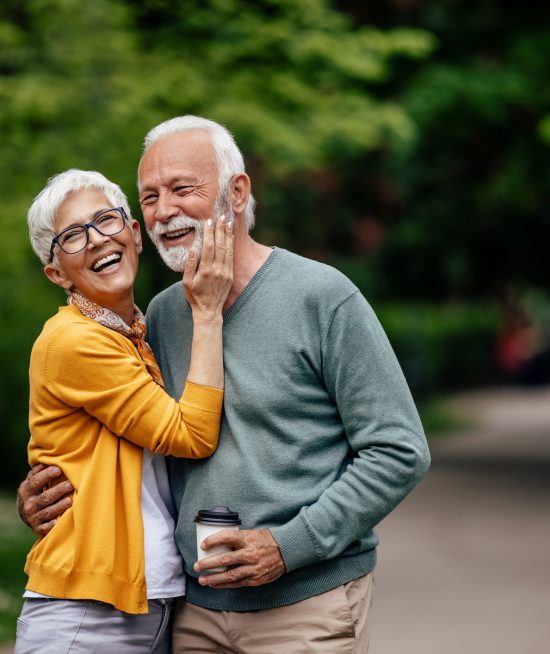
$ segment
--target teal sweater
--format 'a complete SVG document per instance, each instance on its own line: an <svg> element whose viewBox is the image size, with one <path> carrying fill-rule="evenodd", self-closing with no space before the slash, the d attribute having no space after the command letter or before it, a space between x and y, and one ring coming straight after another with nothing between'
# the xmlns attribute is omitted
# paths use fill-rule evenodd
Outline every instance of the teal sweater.
<svg viewBox="0 0 550 654"><path fill-rule="evenodd" d="M245 611L291 604L326 591L370 572L374 568L377 539L373 529L407 494L424 475L429 464L429 453L414 403L390 345L371 308L355 286L335 269L276 248L224 316L225 398L219 449L207 460L172 459L170 463L171 488L180 513L175 536L188 572L188 600L196 605L222 610ZM225 505L240 514L244 529L269 527L278 544L288 572L273 583L254 588L216 590L198 585L193 567L196 557L194 514L217 505ZM150 341L163 373L167 389L174 398L181 395L190 361L192 317L179 282L154 298L147 313Z"/></svg>

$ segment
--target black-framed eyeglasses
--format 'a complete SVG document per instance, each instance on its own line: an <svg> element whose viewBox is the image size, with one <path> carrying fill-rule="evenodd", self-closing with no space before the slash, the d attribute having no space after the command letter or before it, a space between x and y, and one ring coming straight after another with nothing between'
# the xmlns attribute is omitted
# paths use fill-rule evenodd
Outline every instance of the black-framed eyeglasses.
<svg viewBox="0 0 550 654"><path fill-rule="evenodd" d="M84 224L74 225L63 230L52 239L49 261L50 264L53 260L55 245L58 245L66 254L75 254L84 249L87 245L89 241L89 229L93 228L100 234L104 236L112 236L122 231L126 225L127 217L126 213L123 207L117 207L103 211L97 215L92 222Z"/></svg>

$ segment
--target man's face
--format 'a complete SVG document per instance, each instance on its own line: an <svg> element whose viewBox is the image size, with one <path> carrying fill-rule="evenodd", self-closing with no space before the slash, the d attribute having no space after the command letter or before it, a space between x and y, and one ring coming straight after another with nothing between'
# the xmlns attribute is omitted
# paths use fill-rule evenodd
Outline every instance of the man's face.
<svg viewBox="0 0 550 654"><path fill-rule="evenodd" d="M208 218L216 218L229 209L224 192L218 192L218 170L214 151L208 134L200 129L171 135L157 141L146 153L142 159L138 170L140 203L147 232L167 265L178 272L183 270L188 253L191 249L201 254L204 223Z"/></svg>

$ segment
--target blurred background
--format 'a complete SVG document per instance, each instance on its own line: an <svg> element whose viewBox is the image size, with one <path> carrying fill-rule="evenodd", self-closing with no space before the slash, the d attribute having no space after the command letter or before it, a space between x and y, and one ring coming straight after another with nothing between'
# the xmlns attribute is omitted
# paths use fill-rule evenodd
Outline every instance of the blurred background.
<svg viewBox="0 0 550 654"><path fill-rule="evenodd" d="M33 537L16 520L13 507L14 490L27 471L28 354L43 323L63 300L61 291L47 282L29 245L25 219L27 208L51 175L71 167L97 169L122 186L139 218L135 181L143 136L154 124L178 114L197 113L226 124L242 147L258 203L255 238L337 266L361 288L381 319L415 396L434 452L434 468L420 489L380 528L383 536L372 653L543 652L550 636L541 612L550 607L549 448L550 313L547 245L550 223L550 8L545 1L476 0L185 0L3 0L0 6L0 308L0 415L3 439L0 511L0 642L13 640L25 553ZM138 281L137 301L144 309L152 295L177 279L146 245ZM455 532L459 514L470 541L462 542ZM456 575L438 574L427 583L437 561L441 569ZM508 547L495 559L494 542ZM494 606L490 618L480 616L486 606ZM497 611L495 598L510 600ZM439 624L440 641L429 630ZM526 611L525 597L531 597L533 608ZM476 570L490 571L481 582ZM502 522L487 531L496 515ZM523 586L527 575L535 587ZM464 633L473 638L465 648Z"/></svg>

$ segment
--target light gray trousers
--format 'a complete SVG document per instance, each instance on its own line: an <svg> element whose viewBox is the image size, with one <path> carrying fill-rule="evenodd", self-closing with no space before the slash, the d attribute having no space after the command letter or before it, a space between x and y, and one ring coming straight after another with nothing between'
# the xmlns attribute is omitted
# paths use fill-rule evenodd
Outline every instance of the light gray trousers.
<svg viewBox="0 0 550 654"><path fill-rule="evenodd" d="M111 653L122 654L171 654L171 624L173 600L149 600L149 613L137 615L130 614L119 611L107 604L94 601L39 598L26 598L20 617L17 621L17 629L15 654L101 654Z"/></svg>

